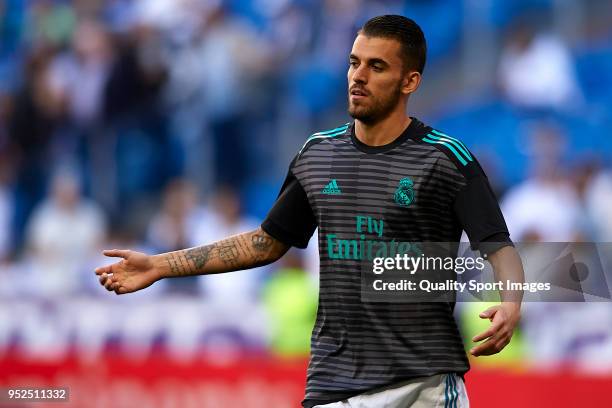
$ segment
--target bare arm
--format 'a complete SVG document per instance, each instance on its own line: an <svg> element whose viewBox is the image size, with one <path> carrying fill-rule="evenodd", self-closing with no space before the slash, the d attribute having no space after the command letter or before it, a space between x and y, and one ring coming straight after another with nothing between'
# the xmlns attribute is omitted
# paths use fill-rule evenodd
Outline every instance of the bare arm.
<svg viewBox="0 0 612 408"><path fill-rule="evenodd" d="M158 265L162 277L173 277L220 273L252 268L269 264L277 260L286 253L289 247L269 235L260 228L256 230L230 237L211 244L157 255L153 256L153 262Z"/></svg>
<svg viewBox="0 0 612 408"><path fill-rule="evenodd" d="M511 246L506 246L488 255L488 259L493 268L496 280L505 282L508 281L519 283L524 283L524 272L522 262L516 249ZM505 289L500 292L501 301L504 302L514 303L519 309L523 296L523 290L518 290L512 291Z"/></svg>
<svg viewBox="0 0 612 408"><path fill-rule="evenodd" d="M151 256L139 252L127 250L106 250L103 254L113 257L122 257L122 260L114 264L96 269L95 273L100 276L100 283L110 291L120 294L132 292L145 288L163 278L221 273L252 268L268 264L277 260L287 252L289 246L275 239L260 228L256 230L229 237L211 244Z"/></svg>
<svg viewBox="0 0 612 408"><path fill-rule="evenodd" d="M485 341L471 349L470 353L475 356L496 354L502 350L510 341L514 331L520 319L520 308L523 294L522 290L508 291L503 289L500 293L502 303L489 308L478 315L483 319L488 318L491 322L491 326L485 331L473 337L472 341L476 342ZM489 261L493 267L496 280L524 283L524 272L521 259L514 247L506 245L488 256Z"/></svg>

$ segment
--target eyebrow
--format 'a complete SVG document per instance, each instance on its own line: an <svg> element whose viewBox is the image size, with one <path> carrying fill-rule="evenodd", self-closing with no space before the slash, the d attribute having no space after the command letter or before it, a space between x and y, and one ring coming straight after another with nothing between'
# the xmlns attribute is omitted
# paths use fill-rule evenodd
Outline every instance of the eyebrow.
<svg viewBox="0 0 612 408"><path fill-rule="evenodd" d="M380 58L372 58L366 61L371 65L376 64L380 64L388 67L390 65L386 61ZM356 55L351 53L349 56L349 59L355 59L359 60L359 59Z"/></svg>

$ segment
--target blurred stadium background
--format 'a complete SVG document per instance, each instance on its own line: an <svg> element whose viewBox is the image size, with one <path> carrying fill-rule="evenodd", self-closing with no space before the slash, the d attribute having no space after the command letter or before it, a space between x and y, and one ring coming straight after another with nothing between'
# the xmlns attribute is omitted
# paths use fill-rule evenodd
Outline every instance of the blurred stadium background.
<svg viewBox="0 0 612 408"><path fill-rule="evenodd" d="M198 245L256 227L275 198L291 158L309 134L345 122L347 56L358 26L376 14L400 13L413 18L424 28L430 52L423 85L410 101L411 114L463 140L478 156L499 196L514 241L612 241L612 31L612 2L605 0L413 0L407 1L311 0L0 0L0 385L69 386L72 407L294 407L302 398L309 337L317 302L317 248L293 252L270 267L219 276L163 281L140 293L116 298L98 285L92 268L110 261L100 256L101 248L130 248L152 253ZM608 407L612 378L612 305L608 303L525 304L521 328L511 346L498 356L475 360L466 381L474 407ZM460 304L457 315L468 339L485 323L474 321L483 304Z"/></svg>

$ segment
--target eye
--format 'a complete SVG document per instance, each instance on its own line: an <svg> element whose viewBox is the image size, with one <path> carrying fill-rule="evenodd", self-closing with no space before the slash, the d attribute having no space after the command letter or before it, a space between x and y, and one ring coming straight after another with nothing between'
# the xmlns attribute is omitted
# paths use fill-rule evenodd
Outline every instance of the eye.
<svg viewBox="0 0 612 408"><path fill-rule="evenodd" d="M373 67L372 65L372 69L376 72L380 72L384 70L383 69L382 67L378 65L374 65Z"/></svg>
<svg viewBox="0 0 612 408"><path fill-rule="evenodd" d="M352 67L356 67L358 66L358 62L354 60L351 60L349 63L350 66Z"/></svg>

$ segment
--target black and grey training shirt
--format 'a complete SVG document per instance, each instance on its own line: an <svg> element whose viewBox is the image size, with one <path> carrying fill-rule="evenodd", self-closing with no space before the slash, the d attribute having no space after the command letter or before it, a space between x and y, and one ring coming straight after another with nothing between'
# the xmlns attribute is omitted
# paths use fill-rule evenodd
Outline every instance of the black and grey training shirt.
<svg viewBox="0 0 612 408"><path fill-rule="evenodd" d="M304 408L339 401L358 394L411 378L450 372L463 374L470 368L453 315L454 303L388 303L362 301L360 262L354 248L340 243L352 240L370 244L359 249L359 255L374 251L377 256L391 256L402 251L401 243L420 242L458 242L464 229L474 249L479 248L482 242L495 241L497 247L511 243L505 222L485 174L476 159L463 143L412 118L411 123L400 136L387 145L374 147L366 145L355 137L354 122L310 136L293 160L276 202L261 227L273 237L289 245L304 248L317 227L320 253L320 284L317 316L311 339L311 353L308 370Z"/></svg>

